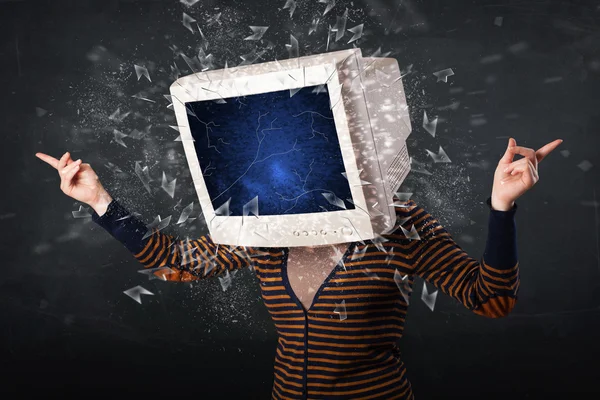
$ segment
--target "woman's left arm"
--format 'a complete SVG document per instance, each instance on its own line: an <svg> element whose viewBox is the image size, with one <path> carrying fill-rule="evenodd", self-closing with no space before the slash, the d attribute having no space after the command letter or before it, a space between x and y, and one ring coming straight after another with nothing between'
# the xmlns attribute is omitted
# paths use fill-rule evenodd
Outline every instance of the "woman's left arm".
<svg viewBox="0 0 600 400"><path fill-rule="evenodd" d="M517 252L515 215L517 208L515 201L534 185L539 180L538 163L560 144L563 140L555 140L536 151L516 145L515 140L510 137L508 147L496 169L492 194L486 202L490 209L487 241L483 257L479 260L472 259L452 238L439 222L421 208L417 206L407 210L420 237L420 242L415 251L414 273L423 278L459 301L469 309L480 315L495 318L507 315L515 305L520 282ZM523 158L513 161L514 154L522 154Z"/></svg>

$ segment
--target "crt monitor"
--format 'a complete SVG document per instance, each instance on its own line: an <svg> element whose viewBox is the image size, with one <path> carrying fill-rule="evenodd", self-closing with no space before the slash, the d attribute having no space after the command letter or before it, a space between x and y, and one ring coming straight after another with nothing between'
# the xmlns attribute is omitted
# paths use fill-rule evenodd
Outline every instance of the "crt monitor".
<svg viewBox="0 0 600 400"><path fill-rule="evenodd" d="M293 59L197 73L179 79L170 87L178 125L194 184L210 234L215 242L238 246L283 247L317 245L372 239L392 228L395 223L393 196L410 168L405 141L411 130L397 62L393 59L362 58L359 48Z"/></svg>

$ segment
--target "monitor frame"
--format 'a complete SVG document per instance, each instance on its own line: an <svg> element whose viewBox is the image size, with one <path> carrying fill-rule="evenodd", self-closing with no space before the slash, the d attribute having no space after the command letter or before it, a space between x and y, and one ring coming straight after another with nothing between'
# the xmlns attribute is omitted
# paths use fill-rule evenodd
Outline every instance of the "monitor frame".
<svg viewBox="0 0 600 400"><path fill-rule="evenodd" d="M362 56L359 48L303 57L196 73L177 79L169 88L183 146L196 192L211 236L215 243L239 246L266 247L287 247L324 245L373 239L376 235L374 231L360 177L348 122L349 114L358 115L368 113L366 99L362 105L356 96L350 95L354 87L359 85L360 79L355 79L363 73ZM337 134L355 209L325 212L281 215L261 215L258 208L259 216L233 216L217 215L207 190L196 152L185 106L186 102L209 101L282 90L294 89L322 84L327 84ZM221 204L226 203L228 196L224 196Z"/></svg>

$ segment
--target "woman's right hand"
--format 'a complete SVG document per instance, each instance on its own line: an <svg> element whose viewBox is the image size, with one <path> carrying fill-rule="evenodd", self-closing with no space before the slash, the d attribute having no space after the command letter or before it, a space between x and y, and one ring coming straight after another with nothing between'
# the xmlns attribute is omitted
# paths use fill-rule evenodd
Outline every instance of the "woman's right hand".
<svg viewBox="0 0 600 400"><path fill-rule="evenodd" d="M36 156L56 169L59 173L61 180L60 188L65 194L74 199L89 205L100 215L104 213L108 205L112 199L108 193L101 184L97 175L88 163L82 163L81 159L74 161L70 158L70 153L66 152L59 160L43 153L36 153Z"/></svg>

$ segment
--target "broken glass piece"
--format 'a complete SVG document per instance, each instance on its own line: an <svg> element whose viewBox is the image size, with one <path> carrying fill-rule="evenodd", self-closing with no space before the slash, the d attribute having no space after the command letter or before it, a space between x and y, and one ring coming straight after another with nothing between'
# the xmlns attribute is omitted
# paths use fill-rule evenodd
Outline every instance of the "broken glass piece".
<svg viewBox="0 0 600 400"><path fill-rule="evenodd" d="M116 122L121 122L132 112L130 111L123 114L120 114L120 108L116 108L118 109L109 116L109 120L118 121Z"/></svg>
<svg viewBox="0 0 600 400"><path fill-rule="evenodd" d="M503 23L503 18L502 16L499 16L495 17L494 21L494 25L501 27Z"/></svg>
<svg viewBox="0 0 600 400"><path fill-rule="evenodd" d="M114 141L123 146L127 148L127 145L123 142L122 138L129 136L121 132L116 129L113 130L114 137Z"/></svg>
<svg viewBox="0 0 600 400"><path fill-rule="evenodd" d="M410 231L406 230L403 226L400 226L401 229L407 239L412 240L421 240L421 239L414 225L412 225Z"/></svg>
<svg viewBox="0 0 600 400"><path fill-rule="evenodd" d="M110 162L107 162L107 164L105 164L106 167L114 173L123 173L123 171L116 165Z"/></svg>
<svg viewBox="0 0 600 400"><path fill-rule="evenodd" d="M413 194L412 192L395 192L395 195L400 201L407 202L410 200Z"/></svg>
<svg viewBox="0 0 600 400"><path fill-rule="evenodd" d="M340 251L337 247L333 246L332 247L333 249L335 254L334 255L330 257L334 262L338 262L337 263L336 265L341 263L341 264L345 271L346 269L346 267L343 258L344 254L340 252Z"/></svg>
<svg viewBox="0 0 600 400"><path fill-rule="evenodd" d="M402 295L407 305L409 304L409 298L412 291L412 288L408 279L408 275L403 275L395 268L394 280Z"/></svg>
<svg viewBox="0 0 600 400"><path fill-rule="evenodd" d="M387 52L383 53L381 51L381 47L380 47L369 57L377 58L375 57L380 57L384 58L391 54L391 52Z"/></svg>
<svg viewBox="0 0 600 400"><path fill-rule="evenodd" d="M290 17L291 18L297 6L296 1L294 0L287 0L283 8L284 9L289 9Z"/></svg>
<svg viewBox="0 0 600 400"><path fill-rule="evenodd" d="M351 260L354 261L361 259L367 251L368 245L366 246L364 246L362 250L359 250L358 246L356 247L351 257Z"/></svg>
<svg viewBox="0 0 600 400"><path fill-rule="evenodd" d="M380 280L381 278L374 272L372 272L372 270L366 267L364 273L370 278Z"/></svg>
<svg viewBox="0 0 600 400"><path fill-rule="evenodd" d="M255 196L255 197L243 206L243 216L246 217L251 213L257 217L258 218L259 217L258 202L258 196Z"/></svg>
<svg viewBox="0 0 600 400"><path fill-rule="evenodd" d="M347 209L342 199L338 198L335 194L331 193L321 193L329 203L336 206L340 208Z"/></svg>
<svg viewBox="0 0 600 400"><path fill-rule="evenodd" d="M225 276L223 277L220 276L218 277L223 291L226 291L230 286L232 281L232 277L229 272L229 270L226 270L225 272Z"/></svg>
<svg viewBox="0 0 600 400"><path fill-rule="evenodd" d="M217 23L221 24L220 19L220 18L222 14L220 11L219 13L209 18L206 23L206 26L212 26L213 24Z"/></svg>
<svg viewBox="0 0 600 400"><path fill-rule="evenodd" d="M375 237L371 240L374 245L375 245L380 252L387 253L387 252L385 248L382 243L389 241L388 239L383 236L376 233L374 234Z"/></svg>
<svg viewBox="0 0 600 400"><path fill-rule="evenodd" d="M48 111L44 109L39 107L36 107L36 114L39 118L40 117L44 116L47 112Z"/></svg>
<svg viewBox="0 0 600 400"><path fill-rule="evenodd" d="M444 150L443 150L441 146L439 146L438 154L435 153L427 149L426 150L429 155L433 160L436 163L447 163L451 162L451 161Z"/></svg>
<svg viewBox="0 0 600 400"><path fill-rule="evenodd" d="M438 117L436 117L431 121L429 121L429 120L425 111L424 110L423 123L423 128L433 137L435 137L436 129L437 127Z"/></svg>
<svg viewBox="0 0 600 400"><path fill-rule="evenodd" d="M192 202L182 210L182 212L176 224L181 224L187 221L193 210L193 205L194 203Z"/></svg>
<svg viewBox="0 0 600 400"><path fill-rule="evenodd" d="M123 292L125 294L140 304L142 304L141 300L141 296L142 294L147 295L154 295L153 293L138 285Z"/></svg>
<svg viewBox="0 0 600 400"><path fill-rule="evenodd" d="M230 216L231 214L230 210L229 209L229 205L231 200L231 196L228 200L215 210L215 215L222 216Z"/></svg>
<svg viewBox="0 0 600 400"><path fill-rule="evenodd" d="M424 168L425 164L420 162L409 156L409 161L411 165L411 171L413 172L420 173L431 176L432 175L434 175L426 169Z"/></svg>
<svg viewBox="0 0 600 400"><path fill-rule="evenodd" d="M155 228L159 231L163 229L168 226L170 222L171 216L168 217L162 220L159 214L153 221L153 222L147 225L146 226L148 230L141 240L143 240L150 236L154 233L153 230Z"/></svg>
<svg viewBox="0 0 600 400"><path fill-rule="evenodd" d="M176 178L170 182L167 181L166 175L164 171L163 171L161 187L170 197L174 198L174 194L176 183L177 178Z"/></svg>
<svg viewBox="0 0 600 400"><path fill-rule="evenodd" d="M345 35L347 19L348 15L348 8L346 8L344 13L341 17L337 16L336 18L337 18L336 24L333 29L336 33L336 37L335 41L337 42L340 39Z"/></svg>
<svg viewBox="0 0 600 400"><path fill-rule="evenodd" d="M181 52L181 56L184 60L190 69L193 73L197 73L202 72L202 66L199 61L195 56L191 58L182 53Z"/></svg>
<svg viewBox="0 0 600 400"><path fill-rule="evenodd" d="M292 35L290 35L290 44L285 45L288 51L289 57L290 59L299 57L299 47L297 39Z"/></svg>
<svg viewBox="0 0 600 400"><path fill-rule="evenodd" d="M155 103L155 101L147 98L142 95L142 93L139 93L132 96L131 97L135 98L149 102Z"/></svg>
<svg viewBox="0 0 600 400"><path fill-rule="evenodd" d="M135 71L137 76L137 80L139 81L142 76L146 77L148 79L151 83L151 79L148 72L147 68L140 66L134 64Z"/></svg>
<svg viewBox="0 0 600 400"><path fill-rule="evenodd" d="M328 52L329 48L330 40L331 35L333 31L333 29L330 24L328 30L327 38L326 47L326 50L324 51ZM331 108L333 108L332 106Z"/></svg>
<svg viewBox="0 0 600 400"><path fill-rule="evenodd" d="M150 133L150 128L151 130L152 125L148 125L143 131L140 131L136 129L134 129L130 132L129 136L130 138L139 140L145 136Z"/></svg>
<svg viewBox="0 0 600 400"><path fill-rule="evenodd" d="M142 168L139 161L136 161L135 170L136 175L137 175L142 182L147 191L151 194L151 192L149 184L151 181L149 174L148 165L143 168Z"/></svg>
<svg viewBox="0 0 600 400"><path fill-rule="evenodd" d="M199 52L197 57L200 63L201 69L201 71L204 71L214 69L214 58L212 54L210 54L206 55L205 51L202 47L201 49L200 47Z"/></svg>
<svg viewBox="0 0 600 400"><path fill-rule="evenodd" d="M295 88L289 89L290 97L290 98L292 97L302 89L302 87L298 87L300 88Z"/></svg>
<svg viewBox="0 0 600 400"><path fill-rule="evenodd" d="M76 218L84 218L93 216L89 213L89 208L84 208L81 204L78 211L72 211L73 217Z"/></svg>
<svg viewBox="0 0 600 400"><path fill-rule="evenodd" d="M319 86L315 86L315 88L310 92L313 93L318 94L323 93L327 93L327 88L326 90L325 85L317 85Z"/></svg>
<svg viewBox="0 0 600 400"><path fill-rule="evenodd" d="M570 153L570 151L568 150L561 150L560 153L564 158L569 157Z"/></svg>
<svg viewBox="0 0 600 400"><path fill-rule="evenodd" d="M168 280L164 276L170 274L175 273L175 271L169 267L165 266L162 267L152 268L144 268L146 269L139 270L136 272L143 274L148 275L149 279L149 280L153 280L160 279L164 281ZM155 273L159 272L158 277Z"/></svg>
<svg viewBox="0 0 600 400"><path fill-rule="evenodd" d="M243 55L239 57L243 60L239 65L240 66L252 64L258 60L266 51L267 50L263 50L259 52L258 53L255 49L250 52L250 53ZM246 84L247 86L247 81Z"/></svg>
<svg viewBox="0 0 600 400"><path fill-rule="evenodd" d="M429 294L427 288L425 280L423 283L423 288L421 298L424 303L429 307L431 311L434 311L434 307L438 292L438 290L434 291L433 293Z"/></svg>
<svg viewBox="0 0 600 400"><path fill-rule="evenodd" d="M319 18L314 18L311 23L311 27L310 25L308 34L310 35L316 31L318 27L320 20Z"/></svg>
<svg viewBox="0 0 600 400"><path fill-rule="evenodd" d="M253 35L247 36L249 37L244 38L244 40L252 40L256 41L261 39L269 27L267 26L249 26L252 31L254 32Z"/></svg>
<svg viewBox="0 0 600 400"><path fill-rule="evenodd" d="M336 303L336 307L333 312L339 314L340 320L342 321L347 319L347 313L345 304L345 300L342 300L342 302L338 304L339 303Z"/></svg>
<svg viewBox="0 0 600 400"><path fill-rule="evenodd" d="M582 171L586 172L590 170L592 168L593 164L587 160L583 160L577 165Z"/></svg>
<svg viewBox="0 0 600 400"><path fill-rule="evenodd" d="M197 21L185 13L183 13L183 20L182 22L185 27L193 33L194 33L193 29L191 25L193 23Z"/></svg>
<svg viewBox="0 0 600 400"><path fill-rule="evenodd" d="M200 0L180 0L181 3L189 7L192 6L198 2Z"/></svg>
<svg viewBox="0 0 600 400"><path fill-rule="evenodd" d="M545 84L559 82L563 80L563 77L559 76L555 76L557 77L551 77L544 79L543 83Z"/></svg>
<svg viewBox="0 0 600 400"><path fill-rule="evenodd" d="M348 43L354 42L355 41L361 38L363 34L363 30L364 24L361 24L347 30L351 32L354 34Z"/></svg>
<svg viewBox="0 0 600 400"><path fill-rule="evenodd" d="M327 4L327 5L323 13L323 15L325 15L335 6L336 2L336 0L319 0L319 3Z"/></svg>
<svg viewBox="0 0 600 400"><path fill-rule="evenodd" d="M453 69L449 68L447 69L446 69L432 73L437 77L437 82L441 81L446 82L448 77L454 75Z"/></svg>

